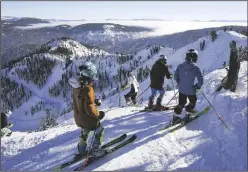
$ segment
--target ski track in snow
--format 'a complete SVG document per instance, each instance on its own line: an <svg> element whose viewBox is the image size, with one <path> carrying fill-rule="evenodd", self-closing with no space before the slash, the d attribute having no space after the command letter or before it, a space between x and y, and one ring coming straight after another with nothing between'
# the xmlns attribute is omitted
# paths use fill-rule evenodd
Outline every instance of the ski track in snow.
<svg viewBox="0 0 248 172"><path fill-rule="evenodd" d="M117 100L119 95L115 95L104 101L102 107L115 107L106 113L102 123L105 128L104 143L124 133L130 135L137 134L137 139L131 144L98 161L86 168L87 171L110 171L114 170L131 171L160 171L176 170L180 171L193 170L213 170L217 171L232 170L247 170L247 66L247 62L242 62L240 70L237 91L234 93L224 90L215 93L215 89L226 74L226 69L216 69L220 63L209 69L209 73L204 76L204 84L202 90L226 123L231 128L230 132L226 129L212 109L206 114L182 128L171 133L164 131L157 131L171 120L173 111L159 112L138 112L138 110L144 108L150 94L150 89L143 96L144 101L139 108L135 107L117 108L118 102L112 100ZM72 158L77 151L76 147L79 140L80 130L76 125L73 118L72 112L61 117L57 120L59 125L46 131L30 133L16 131L9 137L2 138L1 143L2 159L1 164L3 170L26 171L52 171L58 165ZM202 109L208 105L202 94L198 93L197 109ZM183 59L174 59L176 52L180 57L185 49L180 49L170 56L170 52L167 52L170 60L175 60L174 64ZM170 100L174 93L173 91L167 91L162 103L165 104ZM207 49L200 54L205 57L199 61L199 66L204 65L204 60L211 51ZM150 80L145 80L140 86L140 93L147 88ZM72 170L77 166L73 165L65 170ZM200 46L196 42L190 46ZM126 90L120 94L122 96L128 91ZM170 104L176 104L175 99ZM150 61L156 60L156 57Z"/></svg>

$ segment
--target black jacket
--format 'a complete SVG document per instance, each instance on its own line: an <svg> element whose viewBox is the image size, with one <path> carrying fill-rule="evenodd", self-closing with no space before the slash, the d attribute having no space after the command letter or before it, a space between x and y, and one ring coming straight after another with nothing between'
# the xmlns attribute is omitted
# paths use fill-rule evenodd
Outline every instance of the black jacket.
<svg viewBox="0 0 248 172"><path fill-rule="evenodd" d="M167 79L170 79L170 75L171 75L168 69L168 66L163 64L162 62L158 61L156 61L152 68L151 73L150 71L150 76L151 82L150 87L158 90L163 90L164 88L164 78L166 75Z"/></svg>

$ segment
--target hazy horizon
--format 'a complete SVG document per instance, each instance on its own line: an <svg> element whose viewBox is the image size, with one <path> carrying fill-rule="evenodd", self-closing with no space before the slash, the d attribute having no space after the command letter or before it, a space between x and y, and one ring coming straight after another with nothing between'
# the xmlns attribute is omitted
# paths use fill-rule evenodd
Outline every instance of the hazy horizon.
<svg viewBox="0 0 248 172"><path fill-rule="evenodd" d="M96 20L117 19L121 20L142 19L170 20L183 21L210 21L214 20L219 21L247 21L247 1L188 1L184 2L176 1L175 2L169 1L49 1L35 1L31 2L25 1L17 2L19 1L2 1L1 6L2 16L27 17L44 19L67 20Z"/></svg>

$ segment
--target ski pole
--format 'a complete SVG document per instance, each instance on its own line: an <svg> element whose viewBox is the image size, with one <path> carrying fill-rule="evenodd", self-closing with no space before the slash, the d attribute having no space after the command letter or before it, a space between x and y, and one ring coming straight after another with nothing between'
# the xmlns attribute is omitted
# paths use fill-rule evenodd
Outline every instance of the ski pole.
<svg viewBox="0 0 248 172"><path fill-rule="evenodd" d="M91 150L94 139L95 139L96 130L95 128L93 135L90 146L87 152L87 156L86 156L83 166L82 164L82 169L84 169L87 163L89 158L90 150ZM100 123L99 124L100 126Z"/></svg>
<svg viewBox="0 0 248 172"><path fill-rule="evenodd" d="M148 86L147 89L144 90L140 95L136 97L135 101L148 90L150 86Z"/></svg>
<svg viewBox="0 0 248 172"><path fill-rule="evenodd" d="M202 91L203 90L199 89L202 94L212 108L214 110L218 117L222 122L227 129L230 130L221 117L218 113L214 108L213 106L209 101L205 95Z"/></svg>
<svg viewBox="0 0 248 172"><path fill-rule="evenodd" d="M176 94L175 91L174 83L172 78L171 77L173 87L174 93L175 94ZM176 98L176 102L177 104L177 100Z"/></svg>
<svg viewBox="0 0 248 172"><path fill-rule="evenodd" d="M180 91L177 91L174 95L165 106L166 107L172 100L178 93Z"/></svg>

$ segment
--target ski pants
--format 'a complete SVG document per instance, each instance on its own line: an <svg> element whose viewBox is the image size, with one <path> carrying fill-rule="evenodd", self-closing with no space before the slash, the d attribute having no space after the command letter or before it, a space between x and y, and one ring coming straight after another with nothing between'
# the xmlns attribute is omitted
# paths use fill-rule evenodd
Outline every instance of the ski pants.
<svg viewBox="0 0 248 172"><path fill-rule="evenodd" d="M80 141L78 145L78 150L80 154L84 154L88 149L94 150L99 148L102 142L104 134L104 130L103 126L99 123L98 127L93 131L92 131L88 129L82 128L81 132ZM91 134L92 135L91 139L89 139L89 135ZM92 141L92 144L90 149L89 147ZM94 139L93 137L94 131L95 132Z"/></svg>
<svg viewBox="0 0 248 172"><path fill-rule="evenodd" d="M195 107L197 100L197 99L196 95L186 95L179 92L179 103L177 107L176 107L174 111L176 112L174 113L181 114L182 110L187 102L187 98L189 99L189 103L186 105L185 110L189 112L193 110Z"/></svg>
<svg viewBox="0 0 248 172"><path fill-rule="evenodd" d="M136 92L132 89L131 88L130 92L129 92L125 95L125 99L129 99L131 97L132 102L135 104L136 104L136 100L137 92Z"/></svg>
<svg viewBox="0 0 248 172"><path fill-rule="evenodd" d="M164 89L160 90L158 90L154 88L151 87L151 96L149 97L149 101L152 102L153 102L156 95L157 91L159 92L159 97L157 99L156 103L157 105L161 105L161 102L164 96L165 92L165 90Z"/></svg>

